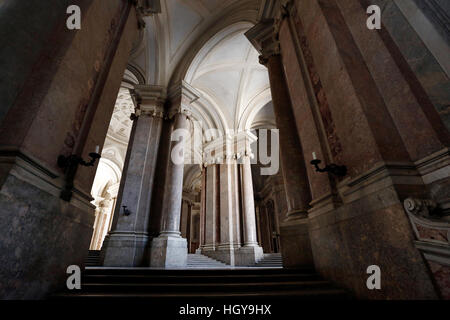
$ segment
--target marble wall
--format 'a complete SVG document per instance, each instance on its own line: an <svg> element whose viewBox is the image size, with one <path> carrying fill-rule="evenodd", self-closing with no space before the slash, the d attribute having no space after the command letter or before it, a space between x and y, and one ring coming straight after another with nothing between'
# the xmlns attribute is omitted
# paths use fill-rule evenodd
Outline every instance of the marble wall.
<svg viewBox="0 0 450 320"><path fill-rule="evenodd" d="M33 10L27 10L23 1L11 1L5 4L0 14L7 14L8 18L2 20L2 24L26 24L29 28L17 28L1 27L2 31L11 30L11 35L2 38L15 44L2 46L1 58L3 65L8 58L7 77L10 82L6 88L6 94L0 93L3 109L0 144L0 191L1 265L0 270L2 281L0 289L0 297L10 299L38 299L65 283L66 268L73 264L82 266L88 250L94 221L94 208L89 202L93 199L89 195L96 168L81 168L76 176L75 191L70 202L60 200L60 194L66 184L64 172L57 166L57 156L79 153L87 159L87 154L103 143L129 53L137 31L137 21L134 8L130 3L122 1L71 1L70 4L79 4L83 11L82 30L71 31L66 28L66 11L69 1L49 1L32 1Z"/></svg>
<svg viewBox="0 0 450 320"><path fill-rule="evenodd" d="M448 179L443 171L449 135L427 91L413 67L404 62L405 58L391 37L389 30L373 31L367 29L365 8L359 0L339 1L312 0L308 1L293 1L287 18L281 18L279 25L280 46L298 130L307 164L312 158L311 153L315 151L319 159L348 166L348 175L342 178L317 172L309 165L308 176L313 197L309 214L309 234L316 268L325 277L351 290L360 298L379 299L433 299L439 295L428 265L414 244L415 237L402 204L406 197L430 197L426 192L427 187L422 177L434 170L442 175L427 182ZM366 285L367 275L366 270L370 265L379 265L382 271L382 290L369 291ZM421 165L426 157L436 167L425 173ZM436 76L435 86L445 85L445 81ZM395 32L399 38L402 31L397 28Z"/></svg>

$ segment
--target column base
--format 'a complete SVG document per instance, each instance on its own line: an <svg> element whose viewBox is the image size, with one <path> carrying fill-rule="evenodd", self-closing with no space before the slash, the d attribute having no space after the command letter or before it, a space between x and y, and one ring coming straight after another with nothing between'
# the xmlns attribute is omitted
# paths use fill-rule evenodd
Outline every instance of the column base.
<svg viewBox="0 0 450 320"><path fill-rule="evenodd" d="M258 245L246 245L242 247L235 251L235 262L236 266L251 266L258 262L262 259L264 255L263 248Z"/></svg>
<svg viewBox="0 0 450 320"><path fill-rule="evenodd" d="M294 268L313 267L314 263L308 225L308 218L298 219L291 220L287 219L280 224L280 231L281 249L283 260L283 266L287 268Z"/></svg>
<svg viewBox="0 0 450 320"><path fill-rule="evenodd" d="M201 249L199 253L214 259L231 266L235 266L236 264L235 257L236 253L236 249L232 246L228 245L222 245L224 246L219 246L216 248L211 248L205 247Z"/></svg>
<svg viewBox="0 0 450 320"><path fill-rule="evenodd" d="M145 234L139 234L127 232L117 232L107 235L107 236L102 247L102 252L103 266L112 267L143 267L148 266L149 246L149 237Z"/></svg>
<svg viewBox="0 0 450 320"><path fill-rule="evenodd" d="M172 236L160 236L153 239L151 243L150 266L157 268L177 268L186 267L187 263L187 256L188 252L187 247L187 240L184 238Z"/></svg>
<svg viewBox="0 0 450 320"><path fill-rule="evenodd" d="M302 219L304 219L308 217L308 212L303 210L292 210L294 211L289 211L286 215L286 220L284 221L292 221Z"/></svg>

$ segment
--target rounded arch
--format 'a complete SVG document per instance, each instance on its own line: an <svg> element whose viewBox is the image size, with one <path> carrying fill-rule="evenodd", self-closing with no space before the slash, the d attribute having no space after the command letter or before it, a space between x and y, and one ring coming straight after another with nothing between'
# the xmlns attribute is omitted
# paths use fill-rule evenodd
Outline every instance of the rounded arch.
<svg viewBox="0 0 450 320"><path fill-rule="evenodd" d="M93 197L101 197L103 194L105 189L111 184L119 183L121 178L122 172L121 168L114 162L106 158L101 158L97 169L97 173L94 181L91 193Z"/></svg>
<svg viewBox="0 0 450 320"><path fill-rule="evenodd" d="M259 3L251 0L240 0L230 6L226 14L224 14L224 18L215 23L204 33L197 39L195 40L193 44L183 57L183 58L178 64L170 78L168 87L175 85L185 79L189 69L198 54L209 41L219 33L236 24L246 23L252 26L258 22L259 7Z"/></svg>
<svg viewBox="0 0 450 320"><path fill-rule="evenodd" d="M188 68L184 76L184 80L188 83L191 84L196 73L201 63L218 44L228 38L232 37L237 34L243 31L243 30L247 30L254 26L254 24L250 22L245 21L241 21L228 26L223 29L211 37L202 47L198 52L190 63Z"/></svg>
<svg viewBox="0 0 450 320"><path fill-rule="evenodd" d="M266 105L272 101L271 93L270 91L270 87L269 87L258 95L254 97L246 107L243 114L240 119L239 125L238 126L238 130L242 131L251 129L253 122L256 116Z"/></svg>

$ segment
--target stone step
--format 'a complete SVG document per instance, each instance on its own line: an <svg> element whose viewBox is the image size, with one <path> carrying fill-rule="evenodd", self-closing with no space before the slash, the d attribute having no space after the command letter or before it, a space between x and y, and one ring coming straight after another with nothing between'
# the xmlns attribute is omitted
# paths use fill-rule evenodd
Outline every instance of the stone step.
<svg viewBox="0 0 450 320"><path fill-rule="evenodd" d="M316 274L301 274L255 275L229 274L230 275L216 274L223 270L214 270L214 274L208 275L165 275L157 275L153 276L149 275L136 275L132 274L126 275L83 275L83 283L137 283L141 284L148 283L165 283L169 284L192 283L202 284L203 283L258 283L262 282L266 283L279 282L298 282L319 281L322 279Z"/></svg>
<svg viewBox="0 0 450 320"><path fill-rule="evenodd" d="M304 299L344 299L349 298L345 291L334 288L332 284L322 278L310 269L287 270L283 269L210 269L198 270L194 269L180 270L169 270L142 268L88 268L82 274L82 287L80 291L74 292L67 290L51 297L55 299L109 299L114 298L147 299L169 301L181 298L186 299L190 298L221 299L225 298L248 299L278 298L283 299L287 298Z"/></svg>
<svg viewBox="0 0 450 320"><path fill-rule="evenodd" d="M268 291L289 291L314 290L330 288L330 284L325 281L310 281L308 282L280 282L262 283L248 283L244 282L240 283L178 283L171 284L163 283L158 284L152 283L136 283L132 284L128 283L88 283L83 285L83 290L90 293L102 292L115 293L170 293L175 291L180 293L184 293L188 292L210 294L231 292L236 293L243 293L251 291L265 292Z"/></svg>
<svg viewBox="0 0 450 320"><path fill-rule="evenodd" d="M242 303L248 299L253 302L256 297L261 304L266 298L268 303L277 299L283 300L288 299L295 299L295 301L304 300L346 300L350 299L346 291L338 289L322 289L320 290L314 290L292 291L289 292L283 291L249 292L241 293L210 293L206 296L202 293L124 293L111 293L107 292L91 293L79 293L81 294L66 293L53 296L52 299L91 300L101 300L122 299L139 300L164 301L178 301L183 298L183 302L189 302L191 298L193 302L198 302L198 299L207 300L222 299L226 299L227 303L233 302L238 303Z"/></svg>
<svg viewBox="0 0 450 320"><path fill-rule="evenodd" d="M100 260L101 256L100 258L101 251L97 250L89 250L88 255L85 261L85 265L89 267L95 266L99 266L101 265Z"/></svg>

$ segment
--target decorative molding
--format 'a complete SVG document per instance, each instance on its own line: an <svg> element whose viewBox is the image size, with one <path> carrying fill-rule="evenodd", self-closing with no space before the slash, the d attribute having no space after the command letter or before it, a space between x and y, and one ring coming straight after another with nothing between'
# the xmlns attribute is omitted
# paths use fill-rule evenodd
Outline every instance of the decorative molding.
<svg viewBox="0 0 450 320"><path fill-rule="evenodd" d="M219 137L212 141L205 144L203 148L204 149L203 156L204 166L216 164L228 164L235 163L235 161L247 156L253 159L254 155L251 149L251 144L257 141L258 138L248 130L239 132L233 135L229 134Z"/></svg>
<svg viewBox="0 0 450 320"><path fill-rule="evenodd" d="M415 162L414 164L421 175L425 184L429 184L441 179L450 178L450 148L445 148L424 158Z"/></svg>
<svg viewBox="0 0 450 320"><path fill-rule="evenodd" d="M404 207L409 219L416 238L415 245L418 250L422 253L426 260L436 263L441 266L450 267L450 222L442 219L436 219L431 216L436 207L436 203L434 201L427 199L419 199L409 198L404 201ZM437 282L442 282L441 278L437 273L433 271L435 277Z"/></svg>
<svg viewBox="0 0 450 320"><path fill-rule="evenodd" d="M171 103L171 106L168 111L168 119L172 119L175 115L180 113L185 114L188 118L192 116L191 104L201 98L202 94L196 89L183 80L180 84L171 87L170 91L168 96Z"/></svg>
<svg viewBox="0 0 450 320"><path fill-rule="evenodd" d="M147 16L152 16L150 15L161 13L161 5L160 0L131 0L135 6L138 19L138 25L139 29L142 29L146 27L146 24L143 18Z"/></svg>
<svg viewBox="0 0 450 320"><path fill-rule="evenodd" d="M55 197L59 197L65 185L64 177L58 175L47 168L45 164L40 163L31 156L19 150L8 149L0 150L0 166L4 175L10 174L18 179L27 183ZM89 194L81 190L75 186L73 189L73 196L70 202L70 204L84 211L90 211L94 212L95 207L90 202L94 200Z"/></svg>
<svg viewBox="0 0 450 320"><path fill-rule="evenodd" d="M437 205L433 200L425 199L424 199L407 198L404 202L404 207L407 213L410 214L417 216L424 217L430 217L432 212L436 209Z"/></svg>
<svg viewBox="0 0 450 320"><path fill-rule="evenodd" d="M129 137L131 132L132 125L132 121L130 120L130 116L135 109L136 104L133 98L130 94L130 90L122 87L119 92L111 119L107 134L107 138L112 138L110 139L116 140L125 145L128 144Z"/></svg>
<svg viewBox="0 0 450 320"><path fill-rule="evenodd" d="M148 116L160 118L164 118L165 114L164 110L164 106L166 99L166 89L160 86L142 85L135 85L132 94L134 101L137 106L136 110L135 117L144 116Z"/></svg>
<svg viewBox="0 0 450 320"><path fill-rule="evenodd" d="M274 24L274 20L270 19L259 23L245 33L245 35L255 48L260 54L260 63L266 66L268 59L272 56L280 54L280 45L278 39L277 33Z"/></svg>

